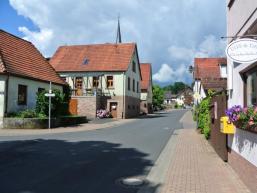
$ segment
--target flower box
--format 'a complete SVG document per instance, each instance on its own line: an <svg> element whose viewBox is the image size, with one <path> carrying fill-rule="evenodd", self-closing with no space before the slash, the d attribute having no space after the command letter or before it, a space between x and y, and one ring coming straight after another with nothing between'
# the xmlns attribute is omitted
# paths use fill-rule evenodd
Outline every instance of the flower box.
<svg viewBox="0 0 257 193"><path fill-rule="evenodd" d="M226 115L228 116L230 121L233 123L236 128L241 129L255 133L257 133L257 107L250 107L242 108L241 106L237 105L232 107L226 111Z"/></svg>

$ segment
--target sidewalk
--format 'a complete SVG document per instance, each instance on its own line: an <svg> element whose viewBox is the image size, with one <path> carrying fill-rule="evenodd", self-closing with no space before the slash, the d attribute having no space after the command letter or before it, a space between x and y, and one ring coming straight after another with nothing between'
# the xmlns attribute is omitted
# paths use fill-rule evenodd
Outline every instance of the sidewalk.
<svg viewBox="0 0 257 193"><path fill-rule="evenodd" d="M137 119L115 119L110 121L102 120L97 120L91 121L88 123L78 125L74 126L61 127L57 128L49 129L0 129L0 136L13 136L32 135L39 135L50 134L59 133L72 132L87 131L91 130L102 129L117 126L125 124L129 122L135 121Z"/></svg>
<svg viewBox="0 0 257 193"><path fill-rule="evenodd" d="M162 189L162 193L248 193L250 192L229 165L221 160L215 152L211 145L206 141L202 135L197 133L197 131L193 128L188 128L193 125L191 113L189 112L185 114L183 122L184 129L178 130L177 134L178 134L176 146L172 158L168 172L166 182Z"/></svg>

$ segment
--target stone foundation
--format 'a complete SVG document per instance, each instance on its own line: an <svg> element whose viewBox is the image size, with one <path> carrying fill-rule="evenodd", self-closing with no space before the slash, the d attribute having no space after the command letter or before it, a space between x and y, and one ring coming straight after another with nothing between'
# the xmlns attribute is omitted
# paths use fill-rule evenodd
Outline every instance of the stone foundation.
<svg viewBox="0 0 257 193"><path fill-rule="evenodd" d="M249 189L254 193L257 193L257 167L256 167L248 161L234 151L230 149L229 148L228 158L228 162L236 172Z"/></svg>
<svg viewBox="0 0 257 193"><path fill-rule="evenodd" d="M140 112L140 99L128 96L125 97L121 96L108 97L102 96L90 96L82 97L77 96L71 98L77 100L77 114L81 116L86 116L91 119L95 118L96 116L96 111L99 109L105 109L109 111L110 111L110 103L113 102L117 102L118 106L117 107L117 118L130 118L139 116Z"/></svg>
<svg viewBox="0 0 257 193"><path fill-rule="evenodd" d="M107 101L107 110L111 111L110 110L110 103L113 102L117 102L118 105L117 110L117 118L130 118L139 116L140 110L140 99L134 98L135 97L125 96L127 97L120 96L116 96L109 99ZM124 99L124 103L123 101Z"/></svg>

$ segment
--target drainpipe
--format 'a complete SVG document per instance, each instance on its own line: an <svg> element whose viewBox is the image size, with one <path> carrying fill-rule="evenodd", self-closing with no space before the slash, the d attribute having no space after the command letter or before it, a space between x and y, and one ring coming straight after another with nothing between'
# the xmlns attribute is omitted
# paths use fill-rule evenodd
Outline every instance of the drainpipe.
<svg viewBox="0 0 257 193"><path fill-rule="evenodd" d="M8 97L9 83L9 76L10 76L8 72L7 75L7 76L5 88L5 114L4 112L5 116L7 116L8 102Z"/></svg>
<svg viewBox="0 0 257 193"><path fill-rule="evenodd" d="M125 117L125 111L124 113L125 109L125 85L126 87L125 82L125 72L123 72L123 106L122 115L122 119L126 118Z"/></svg>

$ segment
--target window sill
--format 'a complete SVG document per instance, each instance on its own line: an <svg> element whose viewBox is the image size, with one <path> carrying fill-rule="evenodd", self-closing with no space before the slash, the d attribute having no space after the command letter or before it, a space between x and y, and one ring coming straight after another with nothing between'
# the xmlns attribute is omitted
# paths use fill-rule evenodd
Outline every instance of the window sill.
<svg viewBox="0 0 257 193"><path fill-rule="evenodd" d="M116 89L113 87L107 87L106 89L112 90Z"/></svg>

